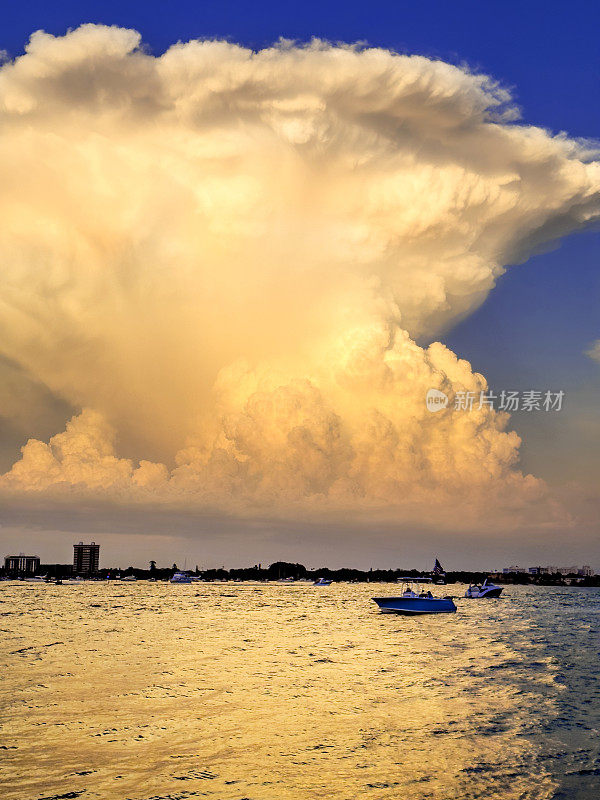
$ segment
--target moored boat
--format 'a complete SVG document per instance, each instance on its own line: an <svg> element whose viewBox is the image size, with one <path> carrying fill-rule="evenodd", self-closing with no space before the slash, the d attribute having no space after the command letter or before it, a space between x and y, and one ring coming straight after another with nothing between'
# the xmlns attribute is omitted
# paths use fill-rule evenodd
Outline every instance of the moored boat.
<svg viewBox="0 0 600 800"><path fill-rule="evenodd" d="M373 601L377 604L383 613L393 613L413 616L425 614L448 613L456 612L456 607L451 597L438 598L433 596L431 591L423 589L419 592L412 588L413 583L431 582L431 578L405 578L400 579L403 583L403 590L400 596L386 597L372 597Z"/></svg>
<svg viewBox="0 0 600 800"><path fill-rule="evenodd" d="M331 585L332 581L332 580L324 578L319 578L312 584L315 586L327 586Z"/></svg>
<svg viewBox="0 0 600 800"><path fill-rule="evenodd" d="M434 567L432 573L433 582L437 585L446 585L446 574L444 569L438 559L436 557Z"/></svg>
<svg viewBox="0 0 600 800"><path fill-rule="evenodd" d="M175 572L171 579L170 578L170 583L183 584L190 584L192 581L191 576L184 572Z"/></svg>
<svg viewBox="0 0 600 800"><path fill-rule="evenodd" d="M498 598L502 592L502 588L490 582L489 583L487 577L481 586L476 584L470 585L465 593L465 597L473 599L494 598Z"/></svg>

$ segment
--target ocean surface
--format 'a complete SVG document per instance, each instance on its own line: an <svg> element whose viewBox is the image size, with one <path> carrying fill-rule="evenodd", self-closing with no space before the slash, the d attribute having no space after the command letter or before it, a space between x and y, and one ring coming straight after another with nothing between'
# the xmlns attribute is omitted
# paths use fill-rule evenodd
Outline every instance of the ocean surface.
<svg viewBox="0 0 600 800"><path fill-rule="evenodd" d="M596 800L600 797L600 688L599 679L600 589L506 587L500 600L460 600L457 613L415 619L380 614L370 596L396 593L394 585L340 584L329 587L250 584L87 583L61 586L0 582L0 797L4 800L28 800L68 798L119 800L183 800L188 797L227 800L383 799ZM452 584L440 592L461 595L466 587Z"/></svg>

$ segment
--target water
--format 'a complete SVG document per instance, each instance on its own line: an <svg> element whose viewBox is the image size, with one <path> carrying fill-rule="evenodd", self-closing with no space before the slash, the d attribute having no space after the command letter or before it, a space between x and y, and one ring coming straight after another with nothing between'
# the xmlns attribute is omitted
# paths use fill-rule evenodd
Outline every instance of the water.
<svg viewBox="0 0 600 800"><path fill-rule="evenodd" d="M302 800L306 798L448 800L468 798L596 800L600 794L600 692L597 675L600 616L600 589L508 587L500 601L458 601L458 614L413 619L380 614L370 596L394 592L396 586L338 585L327 587L239 584L93 584L58 586L0 583L0 708L0 770L3 800L66 798L130 800L210 798L221 800ZM465 587L449 586L450 594L462 594Z"/></svg>

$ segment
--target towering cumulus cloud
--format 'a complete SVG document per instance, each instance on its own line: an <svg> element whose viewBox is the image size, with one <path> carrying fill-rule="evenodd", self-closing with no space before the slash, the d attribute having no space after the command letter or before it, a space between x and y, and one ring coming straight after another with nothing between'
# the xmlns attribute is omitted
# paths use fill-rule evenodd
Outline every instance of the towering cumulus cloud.
<svg viewBox="0 0 600 800"><path fill-rule="evenodd" d="M71 407L73 418L47 442L28 440L17 463L1 479L4 494L38 493L76 498L90 494L126 503L162 502L248 514L329 514L342 509L411 518L476 520L483 510L498 520L521 515L543 523L556 513L542 482L518 471L519 437L507 429L508 418L485 407L469 413L426 411L427 389L484 391L487 382L439 342L421 347L481 304L507 265L521 262L542 245L585 226L600 215L600 167L584 144L519 123L509 95L489 78L438 61L348 46L282 44L256 53L225 41L196 41L175 45L159 58L145 52L135 31L88 25L59 38L37 32L24 55L0 69L0 264L0 346L3 366L33 405L29 411L9 396L2 409L7 427L44 414L44 407Z"/></svg>

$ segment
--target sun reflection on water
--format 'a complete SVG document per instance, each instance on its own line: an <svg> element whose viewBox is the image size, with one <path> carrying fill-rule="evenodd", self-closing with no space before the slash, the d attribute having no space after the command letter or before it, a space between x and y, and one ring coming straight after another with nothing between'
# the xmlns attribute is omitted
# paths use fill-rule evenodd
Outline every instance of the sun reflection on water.
<svg viewBox="0 0 600 800"><path fill-rule="evenodd" d="M4 799L15 800L81 795L105 800L210 797L226 800L286 798L301 800L314 796L432 799L479 798L546 800L557 796L563 778L557 760L577 761L554 728L568 689L559 655L560 629L550 591L533 598L531 589L511 587L500 601L460 601L458 614L414 619L379 614L371 599L373 586L338 584L323 590L297 586L237 584L233 585L90 584L55 587L11 583L1 586L3 748ZM597 750L587 750L585 768L598 768ZM578 798L594 797L582 776ZM556 625L551 642L542 621Z"/></svg>

